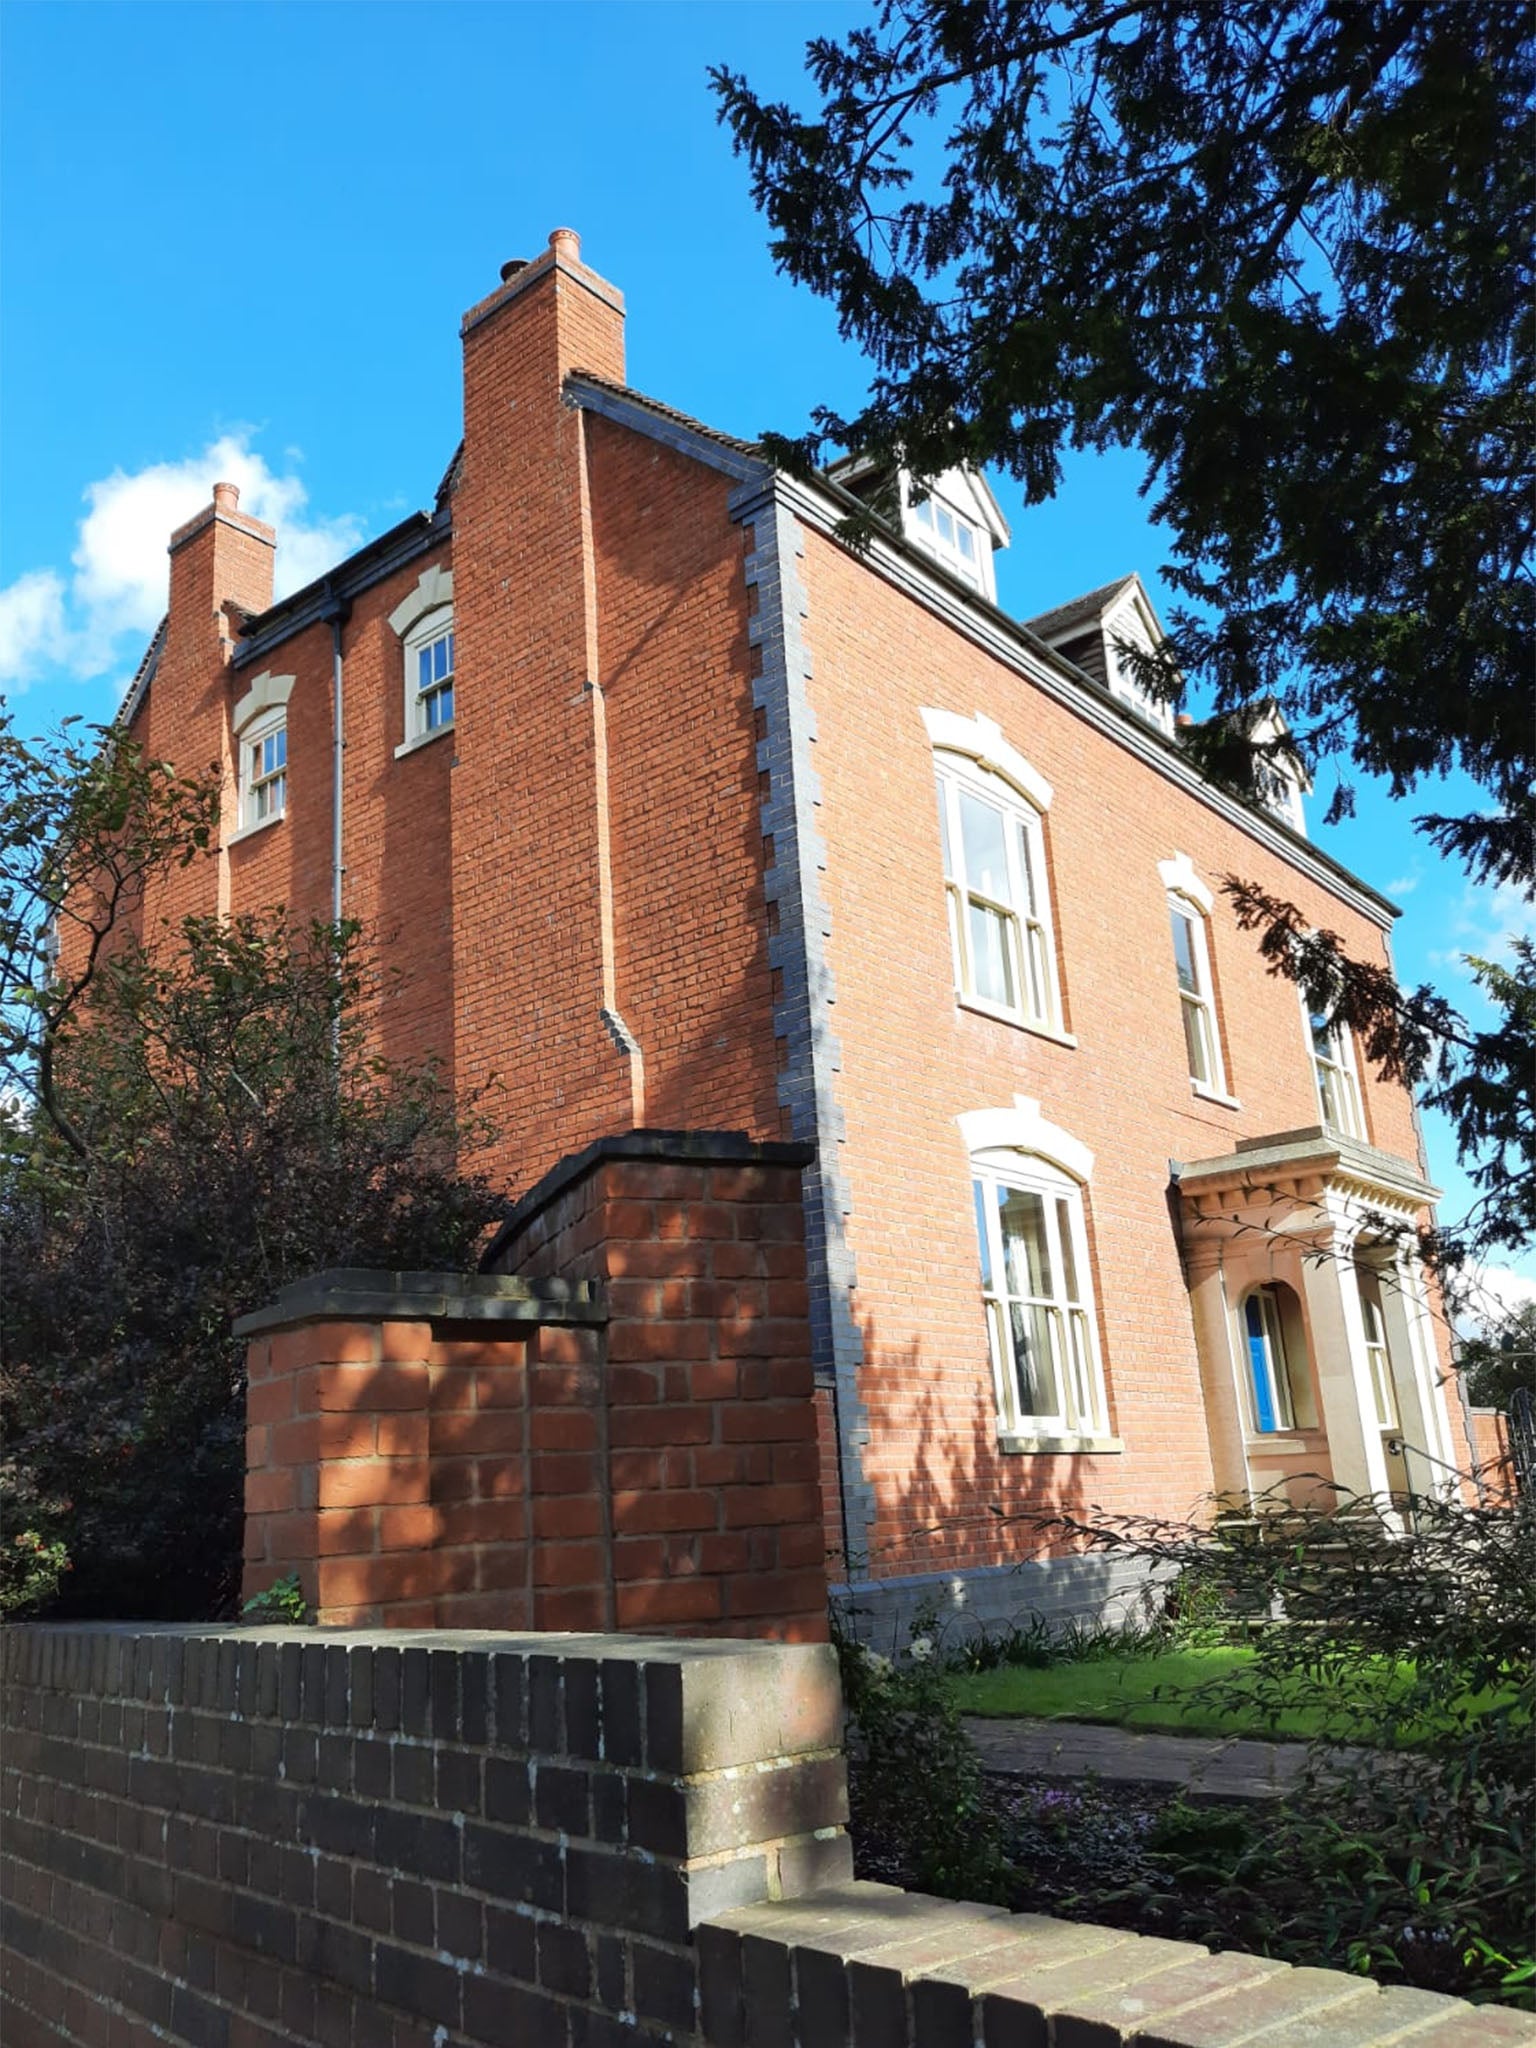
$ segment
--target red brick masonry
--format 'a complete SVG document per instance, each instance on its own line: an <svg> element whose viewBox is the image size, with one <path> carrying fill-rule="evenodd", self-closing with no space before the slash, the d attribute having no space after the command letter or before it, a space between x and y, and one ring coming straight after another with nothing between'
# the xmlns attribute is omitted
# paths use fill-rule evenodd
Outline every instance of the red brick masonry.
<svg viewBox="0 0 1536 2048"><path fill-rule="evenodd" d="M333 1271L296 1286L236 1328L249 1337L246 1596L295 1571L322 1624L631 1630L815 1640L826 1637L824 1541L799 1180L809 1146L753 1143L732 1134L636 1132L597 1143L554 1169L516 1208L488 1254L486 1276Z"/></svg>

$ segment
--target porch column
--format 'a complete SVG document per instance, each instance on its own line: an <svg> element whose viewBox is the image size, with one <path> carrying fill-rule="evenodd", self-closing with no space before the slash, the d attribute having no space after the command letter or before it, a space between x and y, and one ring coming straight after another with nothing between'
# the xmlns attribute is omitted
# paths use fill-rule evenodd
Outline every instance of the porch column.
<svg viewBox="0 0 1536 2048"><path fill-rule="evenodd" d="M1390 1493L1390 1479L1381 1430L1375 1419L1363 1320L1353 1264L1352 1237L1338 1224L1310 1236L1300 1247L1300 1267L1323 1422L1335 1483L1352 1492L1386 1501Z"/></svg>
<svg viewBox="0 0 1536 2048"><path fill-rule="evenodd" d="M1460 1469L1455 1446L1448 1429L1444 1393L1439 1385L1438 1361L1421 1265L1413 1251L1399 1247L1378 1264L1387 1345L1405 1449L1408 1486L1413 1493L1447 1499L1458 1490L1453 1468Z"/></svg>
<svg viewBox="0 0 1536 2048"><path fill-rule="evenodd" d="M1222 1266L1223 1242L1197 1239L1187 1247L1186 1265L1215 1490L1217 1494L1244 1504L1253 1493L1245 1446L1247 1432L1232 1350L1230 1315Z"/></svg>

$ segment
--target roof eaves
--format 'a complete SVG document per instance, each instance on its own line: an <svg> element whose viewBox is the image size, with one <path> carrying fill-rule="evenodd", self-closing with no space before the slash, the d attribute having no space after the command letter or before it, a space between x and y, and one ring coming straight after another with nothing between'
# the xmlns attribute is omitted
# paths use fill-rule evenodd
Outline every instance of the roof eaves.
<svg viewBox="0 0 1536 2048"><path fill-rule="evenodd" d="M169 613L163 615L153 634L126 693L121 707L114 722L125 731L139 710L156 673L168 632Z"/></svg>

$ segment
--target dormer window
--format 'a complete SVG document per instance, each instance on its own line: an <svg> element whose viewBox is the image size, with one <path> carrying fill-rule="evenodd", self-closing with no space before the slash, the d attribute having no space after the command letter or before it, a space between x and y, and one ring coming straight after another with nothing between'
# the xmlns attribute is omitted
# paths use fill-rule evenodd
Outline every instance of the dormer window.
<svg viewBox="0 0 1536 2048"><path fill-rule="evenodd" d="M930 496L912 504L911 517L915 527L913 537L954 573L978 589L984 588L981 571L984 541L979 529L938 498Z"/></svg>

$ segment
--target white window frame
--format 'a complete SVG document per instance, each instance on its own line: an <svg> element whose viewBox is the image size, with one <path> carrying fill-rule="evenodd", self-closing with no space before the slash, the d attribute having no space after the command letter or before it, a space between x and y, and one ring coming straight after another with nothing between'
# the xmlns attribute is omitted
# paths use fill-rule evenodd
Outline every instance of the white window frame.
<svg viewBox="0 0 1536 2048"><path fill-rule="evenodd" d="M1186 989L1181 971L1176 936L1174 941L1175 979L1180 1004L1190 1082L1194 1094L1226 1100L1228 1096L1208 938L1208 917L1198 902L1180 890L1169 889L1166 897L1170 920L1183 920L1190 934L1190 966L1195 986ZM1197 1046L1203 1048L1207 1073L1197 1073Z"/></svg>
<svg viewBox="0 0 1536 2048"><path fill-rule="evenodd" d="M908 534L921 548L980 594L989 595L985 566L991 551L991 537L979 523L958 511L954 505L931 489L925 497L911 496L907 507ZM971 552L967 554L961 535L970 538ZM945 534L946 523L951 531Z"/></svg>
<svg viewBox="0 0 1536 2048"><path fill-rule="evenodd" d="M1363 1334L1376 1424L1382 1431L1395 1431L1400 1425L1381 1287L1381 1275L1375 1268L1359 1263L1356 1270Z"/></svg>
<svg viewBox="0 0 1536 2048"><path fill-rule="evenodd" d="M1347 1138L1366 1142L1367 1134L1352 1031L1347 1024L1311 1009L1304 991L1300 997L1304 1033L1311 1060L1321 1120L1325 1128ZM1342 1114L1330 1114L1330 1102L1340 1107ZM1321 1021L1322 1029L1317 1030L1314 1019Z"/></svg>
<svg viewBox="0 0 1536 2048"><path fill-rule="evenodd" d="M1294 1370L1287 1343L1279 1294L1273 1286L1261 1285L1247 1290L1238 1306L1238 1320L1245 1367L1244 1382L1251 1433L1260 1437L1294 1433L1297 1427ZM1257 1366L1262 1366L1273 1423L1266 1425L1261 1416L1256 1373ZM1253 1352L1254 1336L1249 1327L1249 1305L1257 1306L1261 1352L1257 1361Z"/></svg>
<svg viewBox="0 0 1536 2048"><path fill-rule="evenodd" d="M978 1236L983 1301L1000 1441L1042 1446L1117 1448L1108 1435L1107 1407L1081 1186L1074 1177L1041 1155L996 1146L970 1154L973 1206ZM1038 1198L1050 1291L1027 1293L1010 1286L1000 1196L1010 1192ZM1015 1310L1022 1311L1048 1349L1057 1398L1053 1412L1026 1407L1011 1336Z"/></svg>
<svg viewBox="0 0 1536 2048"><path fill-rule="evenodd" d="M452 603L439 605L416 620L403 638L406 710L406 745L433 739L452 729L454 722L454 623ZM449 664L445 674L422 688L419 678L420 655L446 639L450 644ZM445 695L450 705L449 716L431 718L433 704L440 706Z"/></svg>
<svg viewBox="0 0 1536 2048"><path fill-rule="evenodd" d="M277 822L285 816L288 767L286 706L278 706L251 720L240 732L239 803L241 832L249 832ZM269 742L281 739L281 759L268 768L263 767L263 757Z"/></svg>
<svg viewBox="0 0 1536 2048"><path fill-rule="evenodd" d="M1041 782L1032 791L973 756L938 747L934 755L944 861L944 883L955 989L960 1003L1058 1037L1062 1035L1061 1006L1043 822L1044 805L1035 800ZM973 886L967 874L961 816L961 795L968 795L995 810L1003 821L1007 889L998 897ZM1000 1000L979 990L973 955L972 912L995 919L1002 935L1003 957L1015 1000Z"/></svg>

